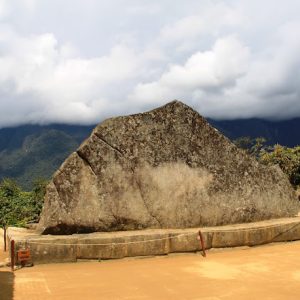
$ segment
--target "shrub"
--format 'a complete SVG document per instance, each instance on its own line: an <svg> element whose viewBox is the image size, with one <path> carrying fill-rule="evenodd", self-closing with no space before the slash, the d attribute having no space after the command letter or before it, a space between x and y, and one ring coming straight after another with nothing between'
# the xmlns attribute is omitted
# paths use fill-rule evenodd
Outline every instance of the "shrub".
<svg viewBox="0 0 300 300"><path fill-rule="evenodd" d="M34 222L38 221L40 213L42 208L43 202L43 198L45 193L45 189L47 181L40 179L34 182L33 186L35 186L31 192L22 191L15 181L8 179L4 179L0 184L0 226L4 227L11 226L23 226L29 222Z"/></svg>
<svg viewBox="0 0 300 300"><path fill-rule="evenodd" d="M279 145L274 145L273 151L267 152L268 151L263 151L260 156L260 161L267 165L278 164L284 173L288 175L290 181L293 186L296 187L300 185L300 145L293 148L290 148Z"/></svg>

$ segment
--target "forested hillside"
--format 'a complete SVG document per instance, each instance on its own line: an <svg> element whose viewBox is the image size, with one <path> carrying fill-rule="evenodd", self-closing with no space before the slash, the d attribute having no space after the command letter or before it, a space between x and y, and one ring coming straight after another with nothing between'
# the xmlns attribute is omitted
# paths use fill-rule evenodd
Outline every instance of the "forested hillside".
<svg viewBox="0 0 300 300"><path fill-rule="evenodd" d="M226 136L231 139L236 139L240 137L247 136L254 138L259 137L263 137L267 140L267 144L271 145L280 144L288 147L292 147L300 145L300 118L295 118L295 119L279 121L271 121L259 119L244 119L230 120L218 121L209 119L210 123L221 131Z"/></svg>
<svg viewBox="0 0 300 300"><path fill-rule="evenodd" d="M0 180L7 177L15 179L22 187L28 190L32 188L32 183L35 179L42 178L48 179L55 171L70 153L76 149L79 145L90 133L93 126L75 126L63 125L41 126L32 126L29 125L13 128L0 129Z"/></svg>

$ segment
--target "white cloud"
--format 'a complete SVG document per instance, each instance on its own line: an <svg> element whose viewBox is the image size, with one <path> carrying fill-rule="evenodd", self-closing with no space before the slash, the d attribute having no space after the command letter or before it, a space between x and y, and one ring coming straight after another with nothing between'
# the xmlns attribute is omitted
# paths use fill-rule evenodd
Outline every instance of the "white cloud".
<svg viewBox="0 0 300 300"><path fill-rule="evenodd" d="M8 14L9 10L8 0L0 0L0 18L2 18L6 16Z"/></svg>
<svg viewBox="0 0 300 300"><path fill-rule="evenodd" d="M175 0L154 1L138 0L129 1L117 0L108 2L93 0L80 1L76 0L9 0L0 0L0 127L29 122L51 122L92 123L110 115L126 114L154 107L176 98L194 106L205 116L221 118L252 117L285 118L300 116L300 22L300 2L293 0L282 1L276 0L271 1L245 0L240 1L224 0L183 1Z"/></svg>
<svg viewBox="0 0 300 300"><path fill-rule="evenodd" d="M130 79L138 74L139 57L135 52L124 45L116 45L107 56L88 58L77 57L77 51L70 45L59 45L53 34L46 34L24 38L19 36L12 32L7 32L4 42L6 54L0 57L0 87L2 91L6 90L8 94L1 99L3 117L1 125L14 123L18 116L26 122L44 121L79 122L96 122L101 115L111 111L109 101L105 100L105 96L109 95L109 90L117 90L119 84ZM33 109L23 115L24 106ZM10 106L11 101L16 102L17 106ZM10 114L9 118L4 116ZM12 117L15 113L16 118Z"/></svg>
<svg viewBox="0 0 300 300"><path fill-rule="evenodd" d="M155 81L138 84L129 98L133 101L140 99L148 103L165 99L185 99L206 116L217 118L236 118L257 117L278 119L300 116L300 60L298 54L300 50L300 23L296 21L282 24L278 29L268 37L268 44L260 49L255 51L233 36L218 38L211 50L193 53L183 64L172 65Z"/></svg>
<svg viewBox="0 0 300 300"><path fill-rule="evenodd" d="M130 14L135 15L155 15L161 12L161 7L159 3L146 3L148 4L143 3L141 4L137 4L132 6L128 6L127 8L127 12Z"/></svg>
<svg viewBox="0 0 300 300"><path fill-rule="evenodd" d="M136 100L141 99L150 103L154 99L171 99L186 96L196 90L201 89L206 90L219 89L221 90L227 86L234 85L237 79L247 71L250 54L248 48L242 44L238 39L232 36L217 39L211 50L203 52L200 51L195 53L182 65L172 65L166 72L162 74L159 80L154 82L137 85L136 89L131 97L132 100Z"/></svg>
<svg viewBox="0 0 300 300"><path fill-rule="evenodd" d="M240 12L225 4L221 2L222 3L211 4L206 7L195 14L190 15L180 19L173 23L169 24L162 28L160 35L160 38L165 41L172 41L170 40L180 41L197 38L202 35L217 35L223 27L230 27L242 24L243 18Z"/></svg>
<svg viewBox="0 0 300 300"><path fill-rule="evenodd" d="M300 50L300 23L292 23L284 24L273 37L268 47L251 58L248 69L242 77L236 81L236 84L228 88L220 95L205 95L208 100L198 97L199 105L207 114L213 117L223 118L225 116L230 118L245 117L284 118L300 116L300 62L298 54Z"/></svg>

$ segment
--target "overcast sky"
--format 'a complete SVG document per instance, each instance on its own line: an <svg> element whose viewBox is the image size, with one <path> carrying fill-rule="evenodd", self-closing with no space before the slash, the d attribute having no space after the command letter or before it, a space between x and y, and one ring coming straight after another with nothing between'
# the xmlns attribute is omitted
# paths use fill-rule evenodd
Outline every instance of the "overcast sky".
<svg viewBox="0 0 300 300"><path fill-rule="evenodd" d="M300 116L300 0L237 0L233 1L203 0L9 0L0 0L0 127L29 123L49 123L53 122L86 124L98 122L107 117L138 112L150 109L175 99L179 99L195 108L204 116L221 119L256 117L272 119L285 119Z"/></svg>

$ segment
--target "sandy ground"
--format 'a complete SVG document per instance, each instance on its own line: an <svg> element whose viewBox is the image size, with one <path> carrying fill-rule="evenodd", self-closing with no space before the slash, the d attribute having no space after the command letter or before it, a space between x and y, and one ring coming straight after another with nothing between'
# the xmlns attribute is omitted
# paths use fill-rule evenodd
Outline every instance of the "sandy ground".
<svg viewBox="0 0 300 300"><path fill-rule="evenodd" d="M5 261L5 260L8 256L8 251L6 252L3 251L3 245L0 244L1 249L0 254L0 263Z"/></svg>
<svg viewBox="0 0 300 300"><path fill-rule="evenodd" d="M0 268L0 300L13 300L36 299L49 300L105 299L109 300L116 299L201 299L211 300L224 299L300 299L300 242L293 243L275 244L243 249L234 249L218 251L209 251L206 259L199 254L186 254L140 259L120 260L100 262L84 262L69 264L38 265L34 267L17 270L12 274L8 269Z"/></svg>

